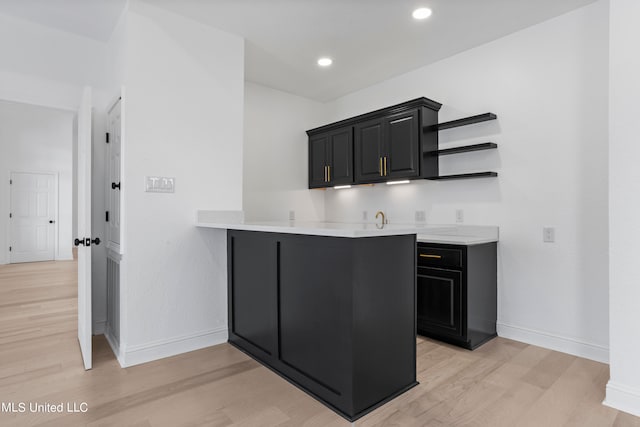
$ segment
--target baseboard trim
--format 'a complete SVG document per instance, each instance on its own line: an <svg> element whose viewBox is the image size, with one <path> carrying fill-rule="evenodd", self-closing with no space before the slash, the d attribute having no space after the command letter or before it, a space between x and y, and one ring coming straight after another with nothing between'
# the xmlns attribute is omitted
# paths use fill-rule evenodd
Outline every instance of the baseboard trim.
<svg viewBox="0 0 640 427"><path fill-rule="evenodd" d="M114 354L118 362L123 369L125 367L123 361L120 351L119 345L116 339L112 336L110 328L106 328L104 335Z"/></svg>
<svg viewBox="0 0 640 427"><path fill-rule="evenodd" d="M105 334L106 326L106 320L103 320L99 321L94 321L93 323L93 327L92 334L95 335L101 335Z"/></svg>
<svg viewBox="0 0 640 427"><path fill-rule="evenodd" d="M147 344L132 346L127 346L122 355L122 367L128 367L172 356L227 342L228 338L228 333L227 326L225 325L215 329L185 336L153 342Z"/></svg>
<svg viewBox="0 0 640 427"><path fill-rule="evenodd" d="M570 354L592 360L604 363L609 363L609 348L575 339L537 330L530 329L498 322L497 325L497 332L499 336L510 339Z"/></svg>
<svg viewBox="0 0 640 427"><path fill-rule="evenodd" d="M636 416L640 416L640 389L616 383L610 380L607 384L606 389L606 397L602 404L613 408Z"/></svg>

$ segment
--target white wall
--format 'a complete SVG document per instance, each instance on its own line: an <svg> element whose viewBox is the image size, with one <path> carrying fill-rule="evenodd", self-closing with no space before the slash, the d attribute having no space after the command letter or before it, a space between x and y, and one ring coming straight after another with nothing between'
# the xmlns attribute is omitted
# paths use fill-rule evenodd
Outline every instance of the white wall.
<svg viewBox="0 0 640 427"><path fill-rule="evenodd" d="M11 172L49 172L58 173L58 244L55 251L55 259L72 259L72 167L73 113L66 111L11 102L0 101L0 264L8 264L9 230L10 194L9 177Z"/></svg>
<svg viewBox="0 0 640 427"><path fill-rule="evenodd" d="M247 82L245 86L243 192L245 220L289 220L289 211L294 210L297 220L324 220L324 191L308 191L307 162L299 160L308 158L308 146L305 142L307 138L305 131L325 123L325 105L317 102L252 83Z"/></svg>
<svg viewBox="0 0 640 427"><path fill-rule="evenodd" d="M126 136L123 147L124 165L122 184L124 219L124 257L121 287L122 301L121 347L123 364L130 365L226 341L226 261L225 235L195 228L197 209L242 210L243 57L244 44L242 39L148 5L137 3L127 12L127 35L124 67ZM173 194L144 193L144 176L175 176L177 188Z"/></svg>
<svg viewBox="0 0 640 427"><path fill-rule="evenodd" d="M637 160L640 156L637 134L637 125L640 114L640 84L637 79L640 74L640 58L637 53L637 41L640 37L640 29L637 24L637 18L640 14L640 4L635 0L610 0L610 98L609 166L610 174L609 186L610 262L610 283L609 287L610 309L610 380L607 386L606 404L631 413L640 416L640 370L637 365L640 358L640 313L638 309L640 298L640 273L637 268L640 238L640 202L637 195L640 185L640 171Z"/></svg>
<svg viewBox="0 0 640 427"><path fill-rule="evenodd" d="M77 109L84 84L102 88L105 80L106 44L95 40L4 15L0 15L0 92L1 99L72 110Z"/></svg>
<svg viewBox="0 0 640 427"><path fill-rule="evenodd" d="M426 210L428 223L455 223L455 209L464 209L464 223L478 225L496 225L500 226L499 299L499 334L505 336L600 360L608 360L607 220L607 82L608 40L607 2L601 1L594 4L339 99L328 105L334 121L421 96L426 96L444 104L440 114L440 122L490 111L498 114L498 121L440 132L440 148L475 142L494 141L500 146L496 150L441 157L441 174L488 170L499 171L500 177L492 179L413 183L405 186L388 187L384 185L326 192L326 219L340 221L359 221L366 209L371 220L376 210L383 209L392 222L412 222L416 210ZM556 243L542 243L542 228L546 226L556 227Z"/></svg>

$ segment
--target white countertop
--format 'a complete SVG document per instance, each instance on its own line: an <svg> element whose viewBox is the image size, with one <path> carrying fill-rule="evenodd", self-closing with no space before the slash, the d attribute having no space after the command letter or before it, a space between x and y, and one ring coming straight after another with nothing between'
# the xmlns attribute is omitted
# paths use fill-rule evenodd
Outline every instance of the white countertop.
<svg viewBox="0 0 640 427"><path fill-rule="evenodd" d="M470 245L498 241L498 227L486 226L432 225L426 224L386 224L382 226L375 223L349 223L327 222L289 221L244 221L239 217L235 218L227 216L213 216L201 211L198 216L197 227L223 229L297 234L354 238L417 234L417 241L425 242Z"/></svg>

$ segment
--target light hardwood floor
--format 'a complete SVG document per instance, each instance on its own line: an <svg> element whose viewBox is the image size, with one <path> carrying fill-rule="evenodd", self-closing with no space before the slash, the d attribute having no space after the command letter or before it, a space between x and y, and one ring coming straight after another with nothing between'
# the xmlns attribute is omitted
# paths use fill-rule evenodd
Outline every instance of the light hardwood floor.
<svg viewBox="0 0 640 427"><path fill-rule="evenodd" d="M0 426L291 426L345 426L349 423L307 395L227 344L121 370L103 336L94 337L94 370L83 371L76 335L76 262L69 261L0 266L0 403L88 403L88 412L77 414L9 413L0 411ZM356 422L357 426L634 426L640 426L640 419L601 405L608 374L607 365L500 338L493 340L473 353L419 337L418 342L418 386Z"/></svg>

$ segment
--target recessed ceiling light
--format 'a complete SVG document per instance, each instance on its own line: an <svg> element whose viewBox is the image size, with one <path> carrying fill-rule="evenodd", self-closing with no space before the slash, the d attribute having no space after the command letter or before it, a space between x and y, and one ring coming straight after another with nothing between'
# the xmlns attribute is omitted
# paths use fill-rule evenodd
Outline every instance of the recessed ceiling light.
<svg viewBox="0 0 640 427"><path fill-rule="evenodd" d="M324 67L330 66L332 63L333 62L331 58L325 57L321 57L323 58L319 58L317 62L318 65Z"/></svg>
<svg viewBox="0 0 640 427"><path fill-rule="evenodd" d="M418 20L422 20L427 18L431 16L432 14L432 10L428 8L419 8L415 10L414 10L412 14L413 18Z"/></svg>

